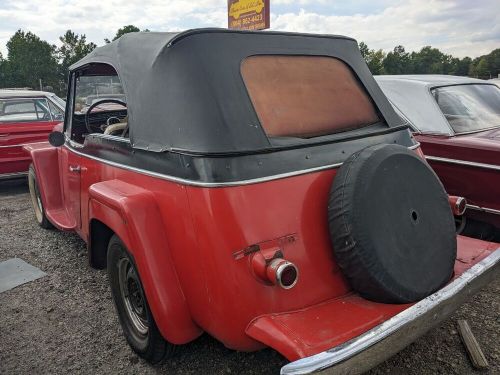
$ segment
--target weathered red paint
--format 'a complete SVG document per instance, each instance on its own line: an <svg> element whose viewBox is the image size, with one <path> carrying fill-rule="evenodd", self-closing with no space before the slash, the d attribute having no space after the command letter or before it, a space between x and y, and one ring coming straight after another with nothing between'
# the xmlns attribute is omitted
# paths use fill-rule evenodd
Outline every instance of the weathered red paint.
<svg viewBox="0 0 500 375"><path fill-rule="evenodd" d="M105 224L121 238L135 259L151 309L162 335L173 343L185 343L195 338L204 330L231 348L246 351L271 346L292 360L323 350L328 346L348 340L401 311L405 307L367 302L353 295L333 257L328 230L326 210L329 191L337 170L333 169L250 185L210 188L184 185L106 164L77 154L65 147L56 149L47 144L29 146L39 181L42 197L49 219L61 229L73 229L88 243L91 220L97 220ZM294 263L300 271L299 281L294 288L286 290L264 281L255 274L251 256L262 251L264 257L277 245L285 258ZM455 266L457 275L489 253L493 246L483 241L460 238L459 254L460 260ZM261 243L260 248L250 246Z"/></svg>
<svg viewBox="0 0 500 375"><path fill-rule="evenodd" d="M430 164L437 174L450 195L456 195L465 197L468 203L477 206L500 210L500 170L495 170L477 167L447 163L439 161L428 160ZM459 135L450 137L427 135L416 135L416 139L421 143L421 147L425 155L471 162L500 166L500 129L486 131L467 135ZM500 228L500 215L479 213L472 210L467 210L466 214L490 223Z"/></svg>
<svg viewBox="0 0 500 375"><path fill-rule="evenodd" d="M321 352L350 340L381 323L412 305L410 304L399 305L383 304L369 301L353 293L349 293L340 297L301 309L289 312L265 314L253 320L248 326L246 331L249 335L266 344L273 347L291 361ZM494 251L496 246L492 243L484 242L465 237L458 236L458 258L455 264L454 278L459 276L472 265L477 263Z"/></svg>
<svg viewBox="0 0 500 375"><path fill-rule="evenodd" d="M21 172L27 172L31 159L29 155L23 150L23 146L30 143L46 141L48 135L59 121L39 121L35 122L18 122L0 123L0 175Z"/></svg>

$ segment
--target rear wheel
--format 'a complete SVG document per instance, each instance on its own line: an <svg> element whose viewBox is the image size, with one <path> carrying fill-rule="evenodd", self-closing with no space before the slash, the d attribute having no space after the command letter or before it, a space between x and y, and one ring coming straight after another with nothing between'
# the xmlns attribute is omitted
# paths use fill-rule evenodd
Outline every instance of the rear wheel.
<svg viewBox="0 0 500 375"><path fill-rule="evenodd" d="M109 242L107 255L108 273L112 294L122 328L127 341L133 350L140 356L151 363L158 363L174 354L175 346L164 339L158 329L148 304L134 261L119 238L114 234Z"/></svg>
<svg viewBox="0 0 500 375"><path fill-rule="evenodd" d="M33 207L35 213L35 217L38 223L42 228L47 229L51 229L54 227L47 218L45 214L45 210L42 202L35 171L32 163L29 167L28 175L28 179L30 195Z"/></svg>

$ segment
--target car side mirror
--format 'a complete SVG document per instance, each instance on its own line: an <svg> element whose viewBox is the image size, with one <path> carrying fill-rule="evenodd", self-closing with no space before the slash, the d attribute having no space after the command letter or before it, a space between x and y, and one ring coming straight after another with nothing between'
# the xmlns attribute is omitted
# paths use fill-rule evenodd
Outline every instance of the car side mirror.
<svg viewBox="0 0 500 375"><path fill-rule="evenodd" d="M63 133L58 131L53 131L49 134L48 139L50 144L55 147L58 147L62 146L65 142L65 138Z"/></svg>

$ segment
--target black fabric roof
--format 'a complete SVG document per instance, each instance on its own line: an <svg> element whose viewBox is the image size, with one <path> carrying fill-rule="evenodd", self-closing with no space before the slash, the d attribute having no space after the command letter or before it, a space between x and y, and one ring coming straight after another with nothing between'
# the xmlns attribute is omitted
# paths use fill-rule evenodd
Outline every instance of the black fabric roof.
<svg viewBox="0 0 500 375"><path fill-rule="evenodd" d="M95 50L69 68L74 71L93 63L107 63L114 67L122 83L127 100L131 142L133 147L152 151L181 150L203 153L216 153L254 151L272 148L271 144L261 127L243 82L240 70L241 61L248 56L262 54L308 55L330 56L341 59L353 69L390 126L402 125L400 119L378 87L361 55L354 39L338 36L273 32L255 32L220 29L197 29L179 33L166 33L146 32L126 34L117 40Z"/></svg>

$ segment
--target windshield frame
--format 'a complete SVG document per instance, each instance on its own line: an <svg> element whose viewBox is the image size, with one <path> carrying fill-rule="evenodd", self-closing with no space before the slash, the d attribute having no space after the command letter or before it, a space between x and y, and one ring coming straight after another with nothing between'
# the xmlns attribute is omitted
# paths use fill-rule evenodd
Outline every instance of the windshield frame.
<svg viewBox="0 0 500 375"><path fill-rule="evenodd" d="M429 95L431 95L434 102L440 114L443 118L454 136L473 134L500 128L500 123L491 127L461 132L457 132L448 120L442 110L439 104L436 99L433 91L437 89L442 88L460 86L478 86L482 85L487 86L492 86L500 91L500 88L493 83L485 82L468 82L464 83L445 84L432 86L429 87Z"/></svg>

